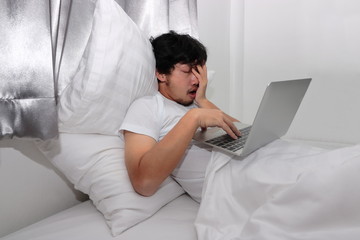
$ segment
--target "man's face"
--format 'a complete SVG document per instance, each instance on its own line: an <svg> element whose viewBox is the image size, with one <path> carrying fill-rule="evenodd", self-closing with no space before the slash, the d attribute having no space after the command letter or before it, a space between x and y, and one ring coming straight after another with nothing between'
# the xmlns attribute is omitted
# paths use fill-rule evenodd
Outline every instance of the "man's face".
<svg viewBox="0 0 360 240"><path fill-rule="evenodd" d="M183 64L177 63L174 67L173 71L167 75L163 75L162 78L158 76L161 82L159 86L159 91L167 98L185 106L187 106L193 103L196 97L196 92L198 88L199 84L198 80L195 76L192 71L192 66L188 64Z"/></svg>

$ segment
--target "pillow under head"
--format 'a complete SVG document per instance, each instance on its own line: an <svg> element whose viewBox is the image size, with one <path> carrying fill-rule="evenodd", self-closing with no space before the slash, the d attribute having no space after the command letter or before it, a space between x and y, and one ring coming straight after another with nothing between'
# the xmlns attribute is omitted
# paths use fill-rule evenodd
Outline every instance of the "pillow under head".
<svg viewBox="0 0 360 240"><path fill-rule="evenodd" d="M99 134L82 134L60 133L58 139L45 142L37 142L37 146L52 163L55 167L61 171L74 186L77 189L87 194L97 208L103 215L114 236L115 236L150 217L162 207L185 192L170 176L165 180L155 194L150 197L144 197L136 193L133 188L129 179L124 160L124 144L121 138L117 136L110 136Z"/></svg>
<svg viewBox="0 0 360 240"><path fill-rule="evenodd" d="M170 201L184 193L183 189L173 180L169 178L162 184L158 192L150 197L143 197L137 194L132 187L125 167L123 143L117 133L129 106L135 99L147 95L154 95L157 91L157 82L155 76L155 61L150 42L143 35L137 26L114 0L97 0L93 18L92 31L83 56L74 78L71 82L63 91L59 100L59 126L60 134L59 139L46 142L39 142L38 147L53 164L74 184L76 188L89 195L95 206L104 216L113 234L117 235L134 225L146 219Z"/></svg>
<svg viewBox="0 0 360 240"><path fill-rule="evenodd" d="M145 37L137 26L116 2L112 0L98 0L94 13L92 31L83 56L79 65L77 72L71 82L62 93L59 100L59 132L80 133L96 133L112 135L116 135L124 117L127 109L134 100L142 96L155 94L157 90L157 82L155 76L155 61L152 50L151 43Z"/></svg>

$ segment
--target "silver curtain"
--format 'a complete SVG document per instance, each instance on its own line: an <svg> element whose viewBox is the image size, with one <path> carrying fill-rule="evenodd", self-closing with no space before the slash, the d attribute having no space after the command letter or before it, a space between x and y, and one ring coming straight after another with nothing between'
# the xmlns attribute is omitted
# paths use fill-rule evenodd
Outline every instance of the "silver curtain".
<svg viewBox="0 0 360 240"><path fill-rule="evenodd" d="M76 71L90 35L96 0L0 0L0 7L0 114L0 139L17 137L24 138L50 139L58 135L56 102L57 96L71 80Z"/></svg>
<svg viewBox="0 0 360 240"><path fill-rule="evenodd" d="M92 27L92 22L96 1L110 1L108 0L0 0L0 139L13 137L47 139L55 137L58 133L57 122L56 99L73 78L89 38ZM172 30L198 37L197 26L197 5L196 0L115 0L142 30L146 36L151 37Z"/></svg>
<svg viewBox="0 0 360 240"><path fill-rule="evenodd" d="M0 122L1 138L14 137L12 136L46 138L56 136L57 132L52 61L51 41L50 34L50 22L49 1L23 0L0 0L0 7L0 97Z"/></svg>
<svg viewBox="0 0 360 240"><path fill-rule="evenodd" d="M162 33L172 30L181 33L187 33L197 38L198 37L197 16L197 0L116 0L119 4L148 37L155 37Z"/></svg>

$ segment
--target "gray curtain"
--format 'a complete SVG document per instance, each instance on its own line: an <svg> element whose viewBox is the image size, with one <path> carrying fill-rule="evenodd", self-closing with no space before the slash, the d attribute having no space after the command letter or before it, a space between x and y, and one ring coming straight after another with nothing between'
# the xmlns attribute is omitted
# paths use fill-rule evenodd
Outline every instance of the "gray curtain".
<svg viewBox="0 0 360 240"><path fill-rule="evenodd" d="M33 138L46 140L58 136L56 102L57 98L73 78L90 36L96 1L110 1L108 0L0 0L0 139L9 138ZM143 31L146 36L151 37L172 30L198 37L196 0L116 0L133 20Z"/></svg>
<svg viewBox="0 0 360 240"><path fill-rule="evenodd" d="M75 73L87 43L91 31L92 21L96 0L0 0L0 63L2 67L0 67L0 139L9 138L21 138L40 139L44 140L56 137L58 133L56 101L57 97L71 80Z"/></svg>
<svg viewBox="0 0 360 240"><path fill-rule="evenodd" d="M143 31L148 37L155 37L162 33L172 30L181 33L187 33L194 37L198 38L197 15L197 0L116 0L124 10Z"/></svg>
<svg viewBox="0 0 360 240"><path fill-rule="evenodd" d="M57 122L55 106L54 88L50 31L50 22L49 1L23 0L0 0L0 99L0 124L1 138L14 137L12 136L25 137L49 138L57 135Z"/></svg>

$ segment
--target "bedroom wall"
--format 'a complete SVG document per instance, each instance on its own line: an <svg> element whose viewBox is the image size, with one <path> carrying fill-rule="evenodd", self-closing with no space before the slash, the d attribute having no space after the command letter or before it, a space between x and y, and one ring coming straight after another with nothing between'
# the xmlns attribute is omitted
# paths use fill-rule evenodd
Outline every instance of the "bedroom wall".
<svg viewBox="0 0 360 240"><path fill-rule="evenodd" d="M226 112L229 112L229 97L227 93L229 92L230 64L230 57L229 59L230 47L229 45L230 37L229 33L230 29L229 23L230 7L229 1L209 0L197 0L198 6L198 25L200 41L206 46L208 53L208 60L207 64L208 70L214 72L213 76L209 76L209 81L207 95L211 99L222 109Z"/></svg>
<svg viewBox="0 0 360 240"><path fill-rule="evenodd" d="M242 102L243 94L242 95L243 74L243 46L244 36L243 32L244 24L244 0L229 0L225 1L213 0L197 0L198 4L198 19L199 35L200 39L208 49L208 60L207 65L209 70L214 73L209 78L208 97L219 106L222 110L235 116L239 119L242 119L243 108L237 103Z"/></svg>
<svg viewBox="0 0 360 240"><path fill-rule="evenodd" d="M74 190L65 178L60 174L54 174L54 172L58 173L51 164L36 148L33 143L29 141L11 140L1 140L0 145L0 237L8 234L12 232L55 213L68 208L86 199L86 196Z"/></svg>
<svg viewBox="0 0 360 240"><path fill-rule="evenodd" d="M259 101L265 85L268 81L307 77L312 77L313 81L289 133L293 137L329 141L350 142L360 142L360 114L358 108L360 101L360 73L359 69L360 63L360 27L360 2L355 0L319 0L315 1L307 0L298 1L294 0L274 0L268 1L253 0L245 2L245 35L244 96L244 120L251 120L255 113L256 106Z"/></svg>
<svg viewBox="0 0 360 240"><path fill-rule="evenodd" d="M358 42L360 42L360 2L355 0L301 0L265 0L221 1L198 0L200 38L208 47L210 54L209 66L216 71L209 98L224 109L245 122L252 122L255 115L263 93L268 82L307 77L312 77L313 81L290 129L287 137L321 141L334 141L342 143L355 143L360 142L360 114L357 109L360 102L360 78L360 48ZM232 35L236 34L243 35L238 45L234 44ZM241 73L237 78L232 77L234 70L237 62ZM236 98L233 92L235 88L242 96ZM233 107L241 100L240 111ZM240 59L233 58L240 55Z"/></svg>

